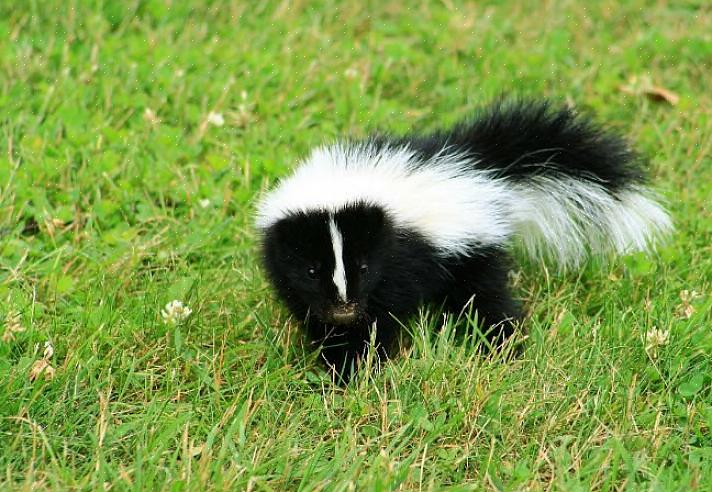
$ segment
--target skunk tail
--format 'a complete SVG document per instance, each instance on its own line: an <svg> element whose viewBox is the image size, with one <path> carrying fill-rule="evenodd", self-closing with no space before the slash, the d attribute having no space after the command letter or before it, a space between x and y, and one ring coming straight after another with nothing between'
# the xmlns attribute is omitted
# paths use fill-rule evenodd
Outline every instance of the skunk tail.
<svg viewBox="0 0 712 492"><path fill-rule="evenodd" d="M547 102L520 102L500 102L485 109L468 122L457 127L451 135L456 147L466 147L477 160L479 169L487 169L508 191L507 203L501 204L505 212L505 220L531 256L552 256L561 264L576 264L588 252L614 251L621 253L651 249L657 239L671 231L672 225L669 215L645 186L644 164L622 139L567 109L552 109Z"/></svg>
<svg viewBox="0 0 712 492"><path fill-rule="evenodd" d="M552 256L562 265L578 263L587 252L599 253L609 251L620 253L650 250L658 238L667 234L672 228L670 217L648 190L639 186L632 186L612 192L599 184L573 179L557 179L538 177L524 186L514 188L517 199L511 207L513 225L527 252L533 257Z"/></svg>

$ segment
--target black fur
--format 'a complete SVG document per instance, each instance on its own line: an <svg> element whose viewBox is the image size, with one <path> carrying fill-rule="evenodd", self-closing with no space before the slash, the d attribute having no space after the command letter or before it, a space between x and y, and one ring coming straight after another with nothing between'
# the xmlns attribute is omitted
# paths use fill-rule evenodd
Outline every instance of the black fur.
<svg viewBox="0 0 712 492"><path fill-rule="evenodd" d="M471 158L476 168L492 170L497 177L520 182L542 175L558 177L564 176L600 184L613 193L631 185L645 183L642 161L621 137L605 130L586 116L576 114L568 108L552 108L548 101L507 101L503 100L481 109L470 118L456 125L448 131L440 131L425 135L413 134L401 137L377 136L371 140L376 147L401 146L406 144L418 151L423 164L436 155L452 153Z"/></svg>
<svg viewBox="0 0 712 492"><path fill-rule="evenodd" d="M372 326L376 322L375 341L381 356L387 356L399 335L399 320L404 320L424 304L444 305L453 312L459 312L471 301L482 322L496 329L488 331L491 340L511 334L514 322L520 318L519 306L507 289L507 253L499 248L484 248L469 257L451 258L440 256L425 239L410 231L396 228L378 207L364 204L357 204L335 214L335 221L344 236L344 257L349 299L358 307L356 320L346 326L331 322L329 312L340 304L331 277L334 267L327 213L296 214L279 222L267 231L264 241L264 262L269 277L281 297L295 315L304 320L307 333L314 344L322 346L322 357L345 380L359 358L363 356L371 336ZM320 274L316 279L310 278L308 270L316 267Z"/></svg>

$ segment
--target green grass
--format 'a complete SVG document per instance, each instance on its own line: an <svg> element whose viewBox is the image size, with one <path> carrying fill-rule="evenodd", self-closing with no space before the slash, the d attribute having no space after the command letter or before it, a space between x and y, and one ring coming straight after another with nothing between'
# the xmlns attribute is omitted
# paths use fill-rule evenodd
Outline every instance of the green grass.
<svg viewBox="0 0 712 492"><path fill-rule="evenodd" d="M347 490L436 489L450 485L489 490L712 490L712 157L712 10L706 1L496 2L277 2L133 0L129 1L25 1L0 3L0 335L0 483L0 489ZM453 332L466 330L467 321L444 320L434 312L410 321L414 344L379 373L367 369L345 389L333 386L313 355L300 342L298 327L273 296L260 270L252 219L255 196L287 171L312 146L339 135L362 135L373 129L428 129L450 123L503 92L547 96L593 113L630 137L651 162L654 185L669 203L678 232L654 257L630 256L559 275L551 266L526 261L513 279L529 310L520 356L482 358L470 342L453 341ZM646 77L681 96L676 107L620 90L633 77ZM194 311L184 326L164 325L159 311L172 299L184 300ZM41 358L45 340L54 344L54 378L30 381L30 367ZM645 351L645 336L654 327L669 332L669 343L653 354ZM10 333L5 321L14 312L23 331ZM222 127L206 122L210 111L224 115ZM700 293L686 304L680 297L684 290Z"/></svg>

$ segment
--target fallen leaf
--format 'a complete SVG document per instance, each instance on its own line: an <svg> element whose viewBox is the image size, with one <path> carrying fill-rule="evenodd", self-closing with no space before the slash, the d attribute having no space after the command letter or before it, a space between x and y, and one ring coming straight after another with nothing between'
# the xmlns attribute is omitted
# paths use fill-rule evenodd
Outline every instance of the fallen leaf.
<svg viewBox="0 0 712 492"><path fill-rule="evenodd" d="M621 92L635 96L644 96L655 101L664 101L671 105L676 105L679 101L679 96L674 92L662 86L653 83L651 78L648 76L637 77L639 76L631 76L626 84L620 86Z"/></svg>
<svg viewBox="0 0 712 492"><path fill-rule="evenodd" d="M676 105L679 101L679 96L675 93L665 88L658 86L652 86L644 91L645 95L654 100L660 101L664 101L672 105Z"/></svg>

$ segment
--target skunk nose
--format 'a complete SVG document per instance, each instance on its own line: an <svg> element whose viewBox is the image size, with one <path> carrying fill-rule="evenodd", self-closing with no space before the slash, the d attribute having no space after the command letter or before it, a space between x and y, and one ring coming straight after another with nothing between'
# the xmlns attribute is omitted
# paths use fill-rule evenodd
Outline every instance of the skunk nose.
<svg viewBox="0 0 712 492"><path fill-rule="evenodd" d="M356 319L357 315L356 308L356 304L352 303L344 304L334 307L330 313L331 322L339 325L348 324L352 322Z"/></svg>

